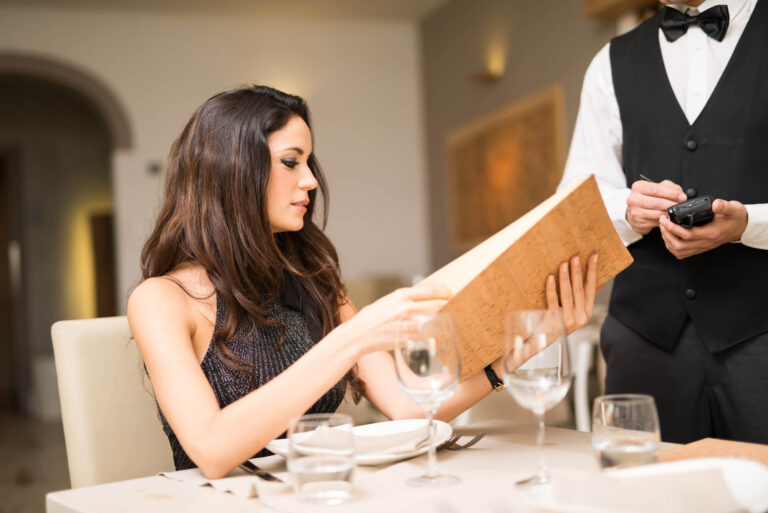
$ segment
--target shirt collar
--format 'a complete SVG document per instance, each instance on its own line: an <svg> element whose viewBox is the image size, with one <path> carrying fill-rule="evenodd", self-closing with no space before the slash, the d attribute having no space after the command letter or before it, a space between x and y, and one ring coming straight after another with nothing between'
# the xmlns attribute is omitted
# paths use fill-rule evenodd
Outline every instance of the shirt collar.
<svg viewBox="0 0 768 513"><path fill-rule="evenodd" d="M699 13L717 5L725 5L728 7L730 20L732 21L740 15L744 9L744 6L750 1L754 2L757 0L704 0L701 5L695 8ZM691 7L685 5L685 1L679 3L672 4L669 6L684 12Z"/></svg>

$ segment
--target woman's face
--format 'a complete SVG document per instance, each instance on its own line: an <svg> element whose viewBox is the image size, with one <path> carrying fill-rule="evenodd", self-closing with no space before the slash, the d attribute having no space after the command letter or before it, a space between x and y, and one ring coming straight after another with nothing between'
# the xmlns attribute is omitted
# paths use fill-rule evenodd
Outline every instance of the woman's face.
<svg viewBox="0 0 768 513"><path fill-rule="evenodd" d="M312 143L310 129L300 116L293 116L283 128L274 132L268 136L267 141L271 157L271 170L266 195L268 219L273 233L287 231L298 231L303 227L305 214L309 203L309 191L316 188L318 183L308 165L307 161L312 152Z"/></svg>

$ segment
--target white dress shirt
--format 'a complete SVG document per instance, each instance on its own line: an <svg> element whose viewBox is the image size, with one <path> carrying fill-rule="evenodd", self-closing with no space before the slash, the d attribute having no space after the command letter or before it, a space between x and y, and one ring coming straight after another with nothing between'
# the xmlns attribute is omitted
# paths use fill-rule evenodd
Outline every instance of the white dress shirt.
<svg viewBox="0 0 768 513"><path fill-rule="evenodd" d="M621 239L627 246L643 236L634 231L626 220L627 199L630 193L622 167L622 128L618 104L613 85L609 50L610 42L594 58L585 75L579 111L563 178L560 187L576 179L595 174L606 208ZM679 4L672 5L680 10L701 12L715 5L726 4L729 10L730 23L723 41L719 42L708 36L697 26L691 26L686 33L674 42L668 42L660 29L659 42L668 78L677 99L689 122L693 123L705 106L726 66L758 0L706 0L695 9ZM748 212L748 223L740 241L744 245L768 250L768 204L745 205Z"/></svg>

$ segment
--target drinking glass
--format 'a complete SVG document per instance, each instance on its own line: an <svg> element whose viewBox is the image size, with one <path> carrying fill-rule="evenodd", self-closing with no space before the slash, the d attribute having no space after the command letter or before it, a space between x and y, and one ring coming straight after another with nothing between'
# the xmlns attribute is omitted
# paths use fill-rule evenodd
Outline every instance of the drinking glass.
<svg viewBox="0 0 768 513"><path fill-rule="evenodd" d="M289 444L290 448L287 467L291 475L294 489L302 500L318 504L333 505L343 503L351 497L352 490L351 481L356 462L353 435L353 421L348 414L307 414L292 421L289 430Z"/></svg>
<svg viewBox="0 0 768 513"><path fill-rule="evenodd" d="M506 388L521 406L533 412L537 420L537 442L539 449L539 464L535 476L516 482L519 486L546 484L550 482L550 476L544 455L544 413L565 397L570 386L571 378L571 370L564 322L560 310L524 310L511 312L508 317L507 334L504 361L504 380Z"/></svg>
<svg viewBox="0 0 768 513"><path fill-rule="evenodd" d="M429 315L416 315L408 316L400 320L394 355L396 371L399 383L408 397L425 411L428 424L429 444L428 469L425 475L408 479L407 483L412 486L431 487L452 485L461 481L458 477L440 474L437 465L434 441L434 416L438 407L453 394L458 384L461 371L461 362L457 336L449 314L444 312Z"/></svg>
<svg viewBox="0 0 768 513"><path fill-rule="evenodd" d="M592 443L601 469L612 467L625 467L656 462L660 439L660 434L657 410L653 397L639 394L604 395L595 399L593 413L593 426Z"/></svg>

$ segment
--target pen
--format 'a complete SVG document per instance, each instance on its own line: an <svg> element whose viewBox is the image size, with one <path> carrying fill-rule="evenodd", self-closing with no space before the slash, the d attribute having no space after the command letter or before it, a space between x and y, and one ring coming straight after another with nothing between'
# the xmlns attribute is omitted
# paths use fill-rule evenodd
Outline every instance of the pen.
<svg viewBox="0 0 768 513"><path fill-rule="evenodd" d="M658 183L645 176L642 174L638 174L639 178L640 178L645 181L647 181L651 183ZM685 197L686 198L681 201L685 201L687 199L687 195L683 194Z"/></svg>

